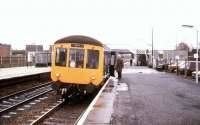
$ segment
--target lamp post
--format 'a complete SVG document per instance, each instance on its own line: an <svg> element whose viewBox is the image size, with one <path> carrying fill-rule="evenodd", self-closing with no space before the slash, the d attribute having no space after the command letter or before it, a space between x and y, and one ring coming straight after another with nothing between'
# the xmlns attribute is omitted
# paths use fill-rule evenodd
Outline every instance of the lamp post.
<svg viewBox="0 0 200 125"><path fill-rule="evenodd" d="M152 65L152 69L153 67L153 53L154 55L153 48L154 50L153 45L154 45L153 42L153 29L152 27L151 35L152 37L151 44L149 43L146 45L151 46L151 59L152 63L151 61Z"/></svg>
<svg viewBox="0 0 200 125"><path fill-rule="evenodd" d="M152 30L152 58L151 56L152 60L152 69L153 67L153 27Z"/></svg>
<svg viewBox="0 0 200 125"><path fill-rule="evenodd" d="M196 59L196 78L195 76L196 80L196 84L198 84L198 60L199 56L198 53L199 49L198 44L198 30L196 30L196 36L197 34L196 39L197 45L195 57ZM194 28L194 26L190 25L182 25L182 27L189 28Z"/></svg>

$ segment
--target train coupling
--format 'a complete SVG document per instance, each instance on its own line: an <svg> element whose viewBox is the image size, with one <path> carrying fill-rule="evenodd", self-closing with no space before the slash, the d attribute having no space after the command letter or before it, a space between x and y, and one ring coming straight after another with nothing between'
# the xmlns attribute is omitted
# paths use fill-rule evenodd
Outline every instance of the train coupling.
<svg viewBox="0 0 200 125"><path fill-rule="evenodd" d="M67 92L67 88L62 88L61 91L61 95L65 95Z"/></svg>

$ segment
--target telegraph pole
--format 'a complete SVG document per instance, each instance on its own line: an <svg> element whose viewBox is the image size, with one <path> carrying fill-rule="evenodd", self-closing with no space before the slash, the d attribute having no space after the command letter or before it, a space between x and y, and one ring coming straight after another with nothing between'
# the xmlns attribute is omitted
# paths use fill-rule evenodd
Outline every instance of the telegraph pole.
<svg viewBox="0 0 200 125"><path fill-rule="evenodd" d="M196 37L197 39L197 44L196 57L197 55L196 60L196 84L198 84L198 77L199 79L198 74L199 70L198 72L199 67L198 69L199 65L198 67L199 62L198 64L199 55L199 51L198 38L198 30L196 31L197 35Z"/></svg>

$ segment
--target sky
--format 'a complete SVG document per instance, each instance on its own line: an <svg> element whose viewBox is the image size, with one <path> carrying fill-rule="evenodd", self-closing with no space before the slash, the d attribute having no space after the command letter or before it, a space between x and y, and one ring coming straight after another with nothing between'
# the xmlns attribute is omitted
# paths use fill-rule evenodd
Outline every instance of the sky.
<svg viewBox="0 0 200 125"><path fill-rule="evenodd" d="M84 35L92 37L114 48L143 49L151 49L152 33L152 28L153 30L154 49L174 49L176 45L181 42L185 42L190 46L196 48L196 30L199 30L200 17L199 15L200 9L198 0L0 0L0 43L4 43L11 44L13 49L24 49L26 44L42 44L46 48L57 40L66 36L73 35ZM182 27L183 24L196 26L191 29Z"/></svg>

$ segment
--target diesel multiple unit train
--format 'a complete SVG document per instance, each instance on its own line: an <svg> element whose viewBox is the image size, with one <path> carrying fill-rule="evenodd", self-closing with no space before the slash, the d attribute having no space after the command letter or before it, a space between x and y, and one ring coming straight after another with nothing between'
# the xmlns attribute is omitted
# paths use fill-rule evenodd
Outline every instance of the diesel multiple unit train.
<svg viewBox="0 0 200 125"><path fill-rule="evenodd" d="M54 82L53 88L62 94L66 94L71 92L78 91L84 93L90 93L95 92L93 91L104 83L104 79L109 75L109 67L111 54L110 49L103 44L99 41L90 37L84 36L74 35L76 36L69 36L58 40L54 43L52 55L52 60L51 77Z"/></svg>

